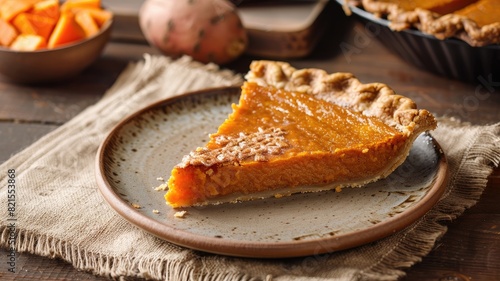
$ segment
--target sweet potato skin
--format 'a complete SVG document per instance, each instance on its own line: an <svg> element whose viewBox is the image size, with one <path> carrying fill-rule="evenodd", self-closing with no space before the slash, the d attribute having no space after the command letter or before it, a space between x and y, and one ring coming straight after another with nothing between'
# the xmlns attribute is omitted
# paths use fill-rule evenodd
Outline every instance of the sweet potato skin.
<svg viewBox="0 0 500 281"><path fill-rule="evenodd" d="M168 56L177 57L184 55L188 55L197 60L205 63L212 62L223 64L233 60L243 53L247 45L247 35L236 9L228 0L201 0L197 1L181 0L175 0L153 1L149 0L144 3L139 12L139 22L142 30L149 43L159 49Z"/></svg>

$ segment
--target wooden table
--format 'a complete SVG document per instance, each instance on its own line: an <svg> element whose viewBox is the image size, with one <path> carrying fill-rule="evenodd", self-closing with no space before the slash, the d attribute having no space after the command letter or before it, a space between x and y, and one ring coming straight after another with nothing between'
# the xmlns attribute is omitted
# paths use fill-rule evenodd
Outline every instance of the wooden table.
<svg viewBox="0 0 500 281"><path fill-rule="evenodd" d="M109 43L100 59L80 75L63 83L41 86L26 86L13 84L0 77L0 163L72 118L88 106L98 101L130 61L140 60L143 53L160 54L154 49L149 47L140 37L129 35L139 32L135 17L119 10L129 11L135 9L139 4L133 1L107 0L108 4L116 8L118 12L113 40ZM308 57L287 60L297 67L315 67L324 69L329 72L339 71L352 72L363 82L381 82L389 84L395 90L416 100L420 107L426 108L440 116L450 116L475 124L490 124L500 121L500 89L480 83L466 84L433 75L415 68L389 52L376 40L366 36L363 26L356 23L349 33L339 41L332 33L334 22L312 54ZM500 280L500 169L496 169L489 179L488 185L479 202L454 221L448 223L449 229L443 238L437 242L432 252L419 263L406 270L408 276L403 280ZM78 271L62 260L46 258L20 252L16 266L18 270L15 274L7 272L3 262L6 252L1 249L0 280L108 280L107 278L94 276L90 273ZM246 73L250 60L259 58L245 55L225 67L237 72ZM357 51L350 54L343 53L339 47L340 43L353 47ZM366 40L360 41L361 36Z"/></svg>

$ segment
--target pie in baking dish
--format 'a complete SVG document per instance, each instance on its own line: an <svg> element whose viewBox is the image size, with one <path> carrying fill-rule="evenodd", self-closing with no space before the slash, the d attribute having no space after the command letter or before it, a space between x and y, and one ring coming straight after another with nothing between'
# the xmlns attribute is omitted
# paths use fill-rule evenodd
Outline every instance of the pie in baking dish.
<svg viewBox="0 0 500 281"><path fill-rule="evenodd" d="M472 46L484 46L494 44L500 44L500 0L437 0L433 1L429 0L416 1L404 0L345 0L348 4L359 6L378 17L386 17L390 22L390 27L397 31L411 28L415 28L427 34L434 35L437 39L456 38L464 40Z"/></svg>
<svg viewBox="0 0 500 281"><path fill-rule="evenodd" d="M205 146L194 149L172 170L165 199L173 207L180 207L246 200L267 197L279 197L301 192L309 192L360 186L388 176L405 160L415 138L421 133L436 128L436 119L426 110L417 108L414 102L408 98L396 94L389 87L381 83L363 84L350 73L329 74L319 69L296 69L284 62L264 61L253 61L242 88L239 103L233 106L233 112L210 138Z"/></svg>

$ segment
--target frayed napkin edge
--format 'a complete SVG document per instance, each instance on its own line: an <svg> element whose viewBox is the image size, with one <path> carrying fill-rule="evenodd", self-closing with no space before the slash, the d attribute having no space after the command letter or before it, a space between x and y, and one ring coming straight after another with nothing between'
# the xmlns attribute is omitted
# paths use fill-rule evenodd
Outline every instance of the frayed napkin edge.
<svg viewBox="0 0 500 281"><path fill-rule="evenodd" d="M468 126L477 128L482 127L471 140L467 146L468 150L454 174L449 175L448 189L437 204L425 215L419 220L407 228L408 234L382 259L375 265L360 272L358 276L358 280L396 280L407 275L404 270L419 262L430 253L439 239L444 236L448 228L446 224L462 215L466 209L470 208L478 202L486 186L493 169L498 167L500 163L500 123L484 126L470 126L455 120L449 119L442 124L449 129L453 127L463 128ZM424 238L420 233L429 233Z"/></svg>

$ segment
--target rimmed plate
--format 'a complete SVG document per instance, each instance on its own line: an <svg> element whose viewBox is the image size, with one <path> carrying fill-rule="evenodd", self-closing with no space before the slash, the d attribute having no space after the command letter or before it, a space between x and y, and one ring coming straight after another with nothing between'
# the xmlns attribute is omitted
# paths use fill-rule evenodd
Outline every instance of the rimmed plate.
<svg viewBox="0 0 500 281"><path fill-rule="evenodd" d="M215 131L232 110L230 105L238 101L240 90L236 88L219 88L189 93L156 103L135 113L118 124L101 144L96 159L96 176L100 192L113 209L134 225L169 242L194 249L219 254L244 257L273 258L305 256L341 250L365 244L385 237L404 228L425 214L439 199L445 188L447 169L446 159L435 140L426 133L417 138L406 161L390 177L362 188L347 188L340 192L334 191L294 195L280 199L272 198L240 203L201 207L183 208L188 213L182 218L175 217L176 210L165 204L163 191L155 191L154 188L162 183L158 178L167 179L172 168L186 154L194 148L205 144L208 140L208 134Z"/></svg>

